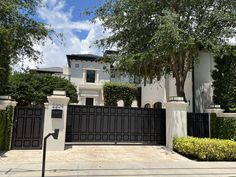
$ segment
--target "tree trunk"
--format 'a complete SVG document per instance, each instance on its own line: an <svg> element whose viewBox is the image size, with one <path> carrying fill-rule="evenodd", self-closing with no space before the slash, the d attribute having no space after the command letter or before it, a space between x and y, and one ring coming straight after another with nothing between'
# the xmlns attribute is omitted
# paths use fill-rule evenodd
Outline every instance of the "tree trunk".
<svg viewBox="0 0 236 177"><path fill-rule="evenodd" d="M184 77L180 75L176 77L175 76L176 82L176 86L177 96L179 97L183 97L185 102L186 100L184 89L185 81L186 77L185 79Z"/></svg>

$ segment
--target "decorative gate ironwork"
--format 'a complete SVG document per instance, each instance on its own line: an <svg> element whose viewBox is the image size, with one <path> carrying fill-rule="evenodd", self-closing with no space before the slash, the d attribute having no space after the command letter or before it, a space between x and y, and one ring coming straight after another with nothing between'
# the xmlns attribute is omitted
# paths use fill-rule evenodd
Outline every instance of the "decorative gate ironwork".
<svg viewBox="0 0 236 177"><path fill-rule="evenodd" d="M209 137L209 114L207 113L187 113L187 132L189 136L200 137Z"/></svg>
<svg viewBox="0 0 236 177"><path fill-rule="evenodd" d="M67 121L66 140L68 142L127 142L141 142L147 144L158 144L165 145L166 133L166 128L165 109L136 108L114 107L92 106L88 106L68 105Z"/></svg>
<svg viewBox="0 0 236 177"><path fill-rule="evenodd" d="M41 149L42 147L43 126L44 118L44 108L42 107L37 107L29 106L25 107L17 106L15 109L14 121L13 124L12 145L12 149Z"/></svg>

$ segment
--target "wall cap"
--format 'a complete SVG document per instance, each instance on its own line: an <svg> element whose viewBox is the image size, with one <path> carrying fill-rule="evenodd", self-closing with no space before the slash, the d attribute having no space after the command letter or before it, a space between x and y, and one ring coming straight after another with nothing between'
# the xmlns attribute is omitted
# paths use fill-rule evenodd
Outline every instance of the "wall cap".
<svg viewBox="0 0 236 177"><path fill-rule="evenodd" d="M65 96L67 94L65 93L67 92L63 91L54 90L53 93L53 95L61 96Z"/></svg>

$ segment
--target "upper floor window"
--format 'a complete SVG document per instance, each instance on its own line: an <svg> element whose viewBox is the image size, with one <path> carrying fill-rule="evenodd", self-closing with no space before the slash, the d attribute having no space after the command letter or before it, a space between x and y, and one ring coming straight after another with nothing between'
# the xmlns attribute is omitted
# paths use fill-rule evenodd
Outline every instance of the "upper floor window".
<svg viewBox="0 0 236 177"><path fill-rule="evenodd" d="M93 83L95 83L95 77L96 71L94 70L87 70L86 73L86 82Z"/></svg>

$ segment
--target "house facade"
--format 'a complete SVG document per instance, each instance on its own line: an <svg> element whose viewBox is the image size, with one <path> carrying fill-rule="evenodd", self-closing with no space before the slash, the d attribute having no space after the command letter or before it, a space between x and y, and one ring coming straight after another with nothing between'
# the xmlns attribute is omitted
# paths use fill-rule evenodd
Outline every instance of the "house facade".
<svg viewBox="0 0 236 177"><path fill-rule="evenodd" d="M141 107L159 108L163 108L170 98L177 95L176 91L175 80L171 75L164 76L163 75L159 81L155 81L151 84L139 84L140 80L134 77L121 75L118 73L112 72L112 68L111 63L100 61L101 56L86 54L72 54L67 56L67 60L68 66L61 68L44 68L33 70L39 73L50 73L57 76L63 77L71 81L76 87L78 95L78 100L80 105L104 105L103 86L104 82L109 82L136 83L141 87ZM213 102L213 93L211 73L215 66L213 55L206 51L199 51L199 60L195 64L193 70L188 73L184 87L185 91L186 99L189 104L188 111L192 112L204 112Z"/></svg>
<svg viewBox="0 0 236 177"><path fill-rule="evenodd" d="M110 81L110 75L108 71L110 70L110 64L108 63L103 63L96 60L99 59L99 56L87 54L79 54L77 55L67 55L68 67L68 71L70 76L69 80L76 86L78 94L79 95L78 100L80 105L104 105L103 92L103 84L108 81Z"/></svg>
<svg viewBox="0 0 236 177"><path fill-rule="evenodd" d="M212 54L208 52L204 51L199 51L199 60L195 63L193 71L190 71L187 76L184 89L185 89L186 100L189 104L188 111L192 112L204 112L213 102L213 90L212 85L213 79L212 81L211 73L214 68L215 63L214 62L214 58ZM145 84L147 85L142 84L142 107L165 107L165 105L169 100L172 97L177 95L176 91L175 80L172 76L163 76L159 81L155 81L151 84Z"/></svg>

